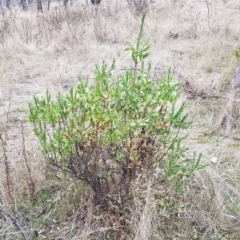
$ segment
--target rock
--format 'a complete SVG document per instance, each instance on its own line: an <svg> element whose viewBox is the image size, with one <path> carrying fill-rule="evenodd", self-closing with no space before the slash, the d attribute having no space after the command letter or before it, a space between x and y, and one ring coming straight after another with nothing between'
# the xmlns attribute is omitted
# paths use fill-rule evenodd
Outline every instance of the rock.
<svg viewBox="0 0 240 240"><path fill-rule="evenodd" d="M211 162L214 164L216 164L218 160L216 157L212 157L214 158L211 158Z"/></svg>

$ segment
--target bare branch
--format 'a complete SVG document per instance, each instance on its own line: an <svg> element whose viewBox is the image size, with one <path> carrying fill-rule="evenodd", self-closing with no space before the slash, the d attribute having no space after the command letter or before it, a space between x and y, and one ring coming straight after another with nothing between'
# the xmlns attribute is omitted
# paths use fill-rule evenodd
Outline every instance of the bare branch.
<svg viewBox="0 0 240 240"><path fill-rule="evenodd" d="M23 238L26 240L28 240L28 237L27 237L25 232L23 228L21 226L17 218L11 214L9 213L1 207L0 206L0 211L1 211L8 216L16 227L22 234Z"/></svg>

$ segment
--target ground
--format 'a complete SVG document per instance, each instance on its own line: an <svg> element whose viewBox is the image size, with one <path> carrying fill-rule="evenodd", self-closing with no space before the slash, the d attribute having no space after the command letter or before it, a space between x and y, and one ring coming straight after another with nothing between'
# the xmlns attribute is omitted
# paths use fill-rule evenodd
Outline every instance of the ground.
<svg viewBox="0 0 240 240"><path fill-rule="evenodd" d="M202 154L201 164L209 164L204 170L197 172L195 177L189 185L193 193L191 203L181 212L183 233L176 239L213 239L237 239L240 234L240 168L239 164L240 150L238 95L231 90L230 84L240 60L234 56L234 52L240 45L240 29L239 25L240 3L236 0L208 0L204 1L184 0L180 1L170 0L158 0L148 6L144 35L151 45L151 53L152 75L153 79L160 77L170 68L174 78L180 82L181 101L189 102L188 112L194 123L188 132L186 143L190 152L196 151ZM38 13L32 6L26 13L14 6L11 11L5 11L4 16L0 16L0 131L3 142L0 152L0 169L2 178L0 182L1 208L17 217L18 212L33 211L30 218L36 220L45 205L38 203L38 207L32 210L25 203L21 205L19 201L31 198L31 182L33 182L36 194L41 194L43 200L45 195L40 191L44 185L54 189L54 197L48 192L49 202L57 208L56 200L62 193L67 194L74 184L61 185L63 190L52 180L46 180L46 164L40 152L37 140L31 132L32 126L28 120L28 102L33 101L33 95L44 96L47 88L54 96L59 91L65 93L71 86L75 86L79 76L85 80L89 75L89 81L94 81L92 74L96 64L100 64L104 59L109 65L114 58L117 66L116 74L131 64L130 58L124 50L128 43L134 43L137 36L141 15L122 0L110 1L103 1L99 7L85 6L85 1L75 2L65 10L57 3L53 3L49 11L45 5L43 13ZM13 231L16 227L10 217L5 214L5 218L0 216L0 239L21 239L21 232L14 235ZM42 229L43 224L36 221L26 226L31 226L30 232L39 227L39 232L51 239L56 239L58 230L65 240L67 236L55 226L52 230ZM6 153L10 171L10 183L15 189L10 197L8 193L4 152ZM193 227L185 227L190 221ZM24 150L28 156L24 158ZM216 162L211 162L214 157ZM65 225L62 229L68 229Z"/></svg>

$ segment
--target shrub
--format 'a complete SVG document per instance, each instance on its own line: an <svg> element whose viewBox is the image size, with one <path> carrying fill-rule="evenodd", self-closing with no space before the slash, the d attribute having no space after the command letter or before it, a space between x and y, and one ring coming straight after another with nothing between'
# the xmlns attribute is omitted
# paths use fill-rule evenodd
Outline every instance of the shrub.
<svg viewBox="0 0 240 240"><path fill-rule="evenodd" d="M141 24L136 46L130 45L125 50L131 53L134 64L133 68L114 78L115 60L109 68L104 61L101 67L95 67L95 84L91 85L80 79L75 89L71 88L66 96L58 93L56 101L52 100L51 95L48 91L44 100L34 96L34 102L29 104L30 113L29 118L34 125L34 131L39 140L44 154L48 162L71 176L84 182L92 189L94 196L94 204L104 207L108 207L109 203L124 204L129 198L136 179L142 178L144 182L151 180L154 187L165 181L170 181L176 191L181 190L185 179L191 177L195 170L202 168L199 164L200 156L187 157L187 149L181 144L185 137L181 133L181 129L187 129L190 124L184 111L187 105L184 103L179 105L178 83L171 76L170 71L161 79L154 81L150 78L151 66L145 67L145 60L149 53L149 42L142 43L142 37L144 22L146 14L143 13Z"/></svg>

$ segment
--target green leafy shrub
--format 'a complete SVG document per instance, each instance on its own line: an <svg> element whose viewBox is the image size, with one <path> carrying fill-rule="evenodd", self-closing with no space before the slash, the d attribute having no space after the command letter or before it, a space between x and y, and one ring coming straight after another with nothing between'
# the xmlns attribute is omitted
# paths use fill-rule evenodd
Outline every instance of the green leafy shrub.
<svg viewBox="0 0 240 240"><path fill-rule="evenodd" d="M154 187L165 180L171 182L175 190L181 190L185 179L191 177L194 171L201 168L199 164L200 156L188 157L186 148L181 145L185 137L180 134L182 129L187 129L190 124L184 111L186 107L185 103L177 107L179 98L178 91L179 84L171 77L170 71L161 79L154 81L150 78L151 66L145 67L145 59L149 54L149 43L141 43L144 22L146 14L144 13L142 19L141 26L136 46L130 45L125 49L131 53L134 66L133 70L128 70L114 79L112 74L115 68L115 62L108 68L105 62L95 70L95 84L91 85L79 79L79 83L74 90L73 87L65 97L59 92L55 101L51 99L51 94L47 91L45 99L34 98L34 102L29 104L30 113L29 118L34 125L34 131L39 140L44 154L48 162L71 176L84 182L92 189L94 196L94 204L107 207L109 203L123 204L131 195L131 191L137 179L142 175L145 182L151 178Z"/></svg>

